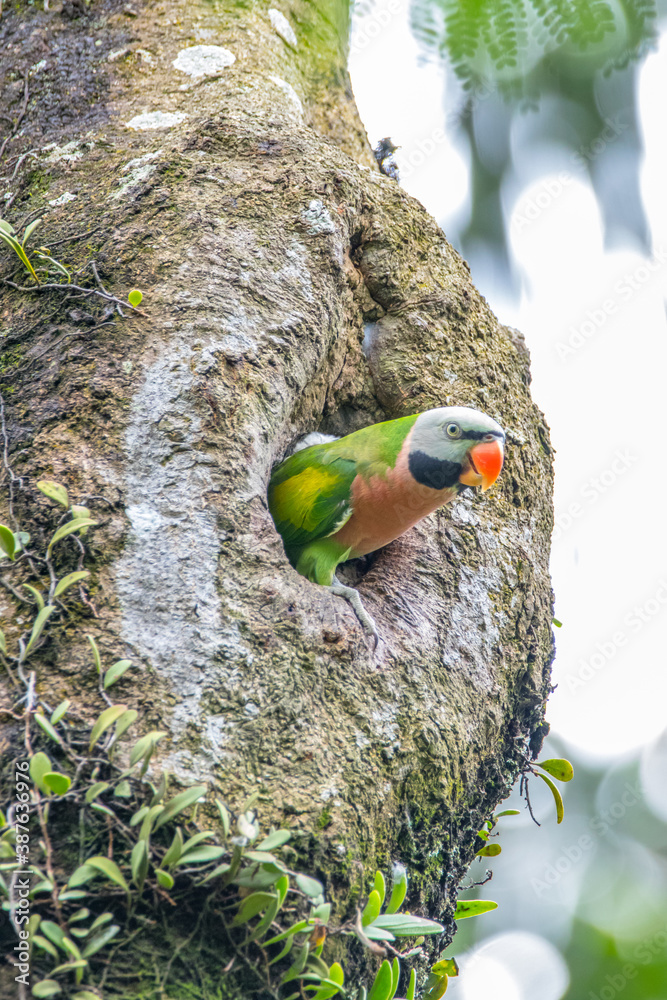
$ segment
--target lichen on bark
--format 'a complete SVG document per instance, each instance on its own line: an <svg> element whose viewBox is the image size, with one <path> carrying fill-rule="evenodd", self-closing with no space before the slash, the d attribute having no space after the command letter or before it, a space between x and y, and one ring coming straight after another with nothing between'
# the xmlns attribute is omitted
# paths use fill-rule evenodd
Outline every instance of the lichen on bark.
<svg viewBox="0 0 667 1000"><path fill-rule="evenodd" d="M0 24L5 55L0 88L11 97L27 63L31 95L22 131L9 143L2 166L12 197L12 222L45 213L40 236L85 277L91 259L112 291L142 288L144 316L94 316L89 327L62 298L2 290L2 368L12 466L22 481L16 512L39 535L40 509L30 485L43 476L108 500L94 577L97 618L81 605L82 629L60 626L37 678L41 690L90 701L83 632L93 632L104 651L133 658L146 672L128 695L172 735L161 764L184 780L209 779L233 806L257 789L264 818L300 829L314 873L323 876L343 909L378 867L400 859L414 872L412 904L448 919L481 822L514 783L527 743L542 723L552 654L549 554L552 458L545 422L529 396L529 358L520 334L501 326L473 285L467 266L423 207L377 170L356 112L345 67L346 7L343 0L285 0L280 7L297 37L295 46L276 30L264 1L132 4L101 0L86 8L66 3L59 12L8 7ZM267 509L266 488L272 466L300 435L315 429L342 434L372 422L450 403L478 406L508 428L507 466L491 495L462 497L350 572L383 634L382 654L375 659L348 605L299 577L289 565ZM193 77L173 66L183 49L217 45L235 57L214 75ZM4 620L16 612L4 594ZM53 207L66 191L76 199Z"/></svg>

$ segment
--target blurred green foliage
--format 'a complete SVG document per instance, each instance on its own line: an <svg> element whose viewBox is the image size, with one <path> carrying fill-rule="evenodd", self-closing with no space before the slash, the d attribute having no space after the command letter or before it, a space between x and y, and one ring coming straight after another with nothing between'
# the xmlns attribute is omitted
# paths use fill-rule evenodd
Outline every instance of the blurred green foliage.
<svg viewBox="0 0 667 1000"><path fill-rule="evenodd" d="M514 283L507 230L507 203L532 176L545 173L550 162L555 173L566 167L590 180L603 213L607 244L616 245L630 242L644 249L651 240L638 188L641 142L636 113L638 65L655 42L661 11L654 0L453 0L411 0L411 27L425 54L443 61L450 71L447 101L448 126L469 149L471 186L466 213L448 234L475 266L477 257L489 259L501 283Z"/></svg>

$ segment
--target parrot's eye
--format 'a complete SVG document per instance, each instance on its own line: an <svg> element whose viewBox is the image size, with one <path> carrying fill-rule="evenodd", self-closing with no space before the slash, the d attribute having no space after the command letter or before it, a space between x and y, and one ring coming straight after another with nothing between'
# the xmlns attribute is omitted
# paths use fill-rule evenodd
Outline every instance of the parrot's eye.
<svg viewBox="0 0 667 1000"><path fill-rule="evenodd" d="M446 432L449 438L459 438L461 434L461 430L459 426L455 423L449 423L446 427Z"/></svg>

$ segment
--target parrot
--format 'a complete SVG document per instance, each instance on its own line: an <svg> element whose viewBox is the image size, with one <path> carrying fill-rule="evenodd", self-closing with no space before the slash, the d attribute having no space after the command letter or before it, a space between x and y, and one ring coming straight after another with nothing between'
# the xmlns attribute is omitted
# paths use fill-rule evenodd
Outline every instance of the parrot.
<svg viewBox="0 0 667 1000"><path fill-rule="evenodd" d="M341 583L336 576L337 565L385 546L433 511L454 499L465 485L488 490L501 474L504 458L505 431L494 419L475 409L463 406L433 408L416 414L372 424L340 438L315 433L305 436L291 455L273 469L268 490L268 506L292 567L307 579L348 600L363 627L373 635L375 649L380 638L374 621L365 609L358 591Z"/></svg>

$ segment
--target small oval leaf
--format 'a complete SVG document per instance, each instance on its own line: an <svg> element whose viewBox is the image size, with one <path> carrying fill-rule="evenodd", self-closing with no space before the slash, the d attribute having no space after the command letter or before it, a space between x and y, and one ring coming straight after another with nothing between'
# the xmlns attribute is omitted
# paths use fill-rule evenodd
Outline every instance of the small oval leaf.
<svg viewBox="0 0 667 1000"><path fill-rule="evenodd" d="M536 766L540 768L562 782L568 782L573 778L574 772L572 764L568 760L555 758L536 762Z"/></svg>
<svg viewBox="0 0 667 1000"><path fill-rule="evenodd" d="M61 796L65 794L69 789L71 785L71 779L65 775L58 772L46 772L43 777L43 783L55 794Z"/></svg>
<svg viewBox="0 0 667 1000"><path fill-rule="evenodd" d="M457 902L454 918L458 920L479 915L497 908L498 904L496 902L488 900L465 900Z"/></svg>
<svg viewBox="0 0 667 1000"><path fill-rule="evenodd" d="M36 483L37 488L47 497L57 502L66 508L69 507L69 500L68 493L65 487L60 484L53 481L41 480Z"/></svg>

